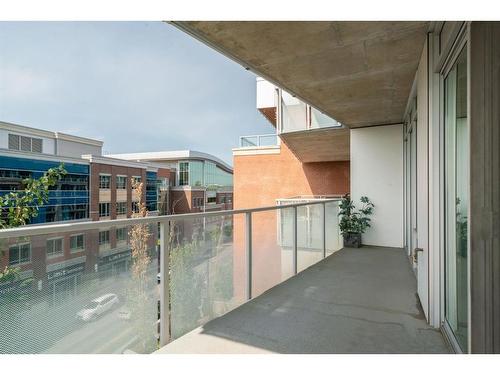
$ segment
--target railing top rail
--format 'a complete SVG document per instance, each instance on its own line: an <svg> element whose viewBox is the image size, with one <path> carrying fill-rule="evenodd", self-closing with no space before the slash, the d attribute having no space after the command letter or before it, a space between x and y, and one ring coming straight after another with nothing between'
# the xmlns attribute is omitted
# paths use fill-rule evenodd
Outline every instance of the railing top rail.
<svg viewBox="0 0 500 375"><path fill-rule="evenodd" d="M323 199L321 200L271 206L244 209L215 211L195 213L168 215L150 216L138 218L133 218L99 221L72 222L52 224L32 225L14 228L0 230L0 239L48 234L70 232L75 232L89 230L140 224L148 224L162 222L167 222L172 220L195 219L201 219L207 217L232 215L275 210L285 209L287 208L327 203L341 200L339 199Z"/></svg>
<svg viewBox="0 0 500 375"><path fill-rule="evenodd" d="M273 137L278 135L275 133L266 133L268 134L264 134L248 135L240 136L240 140L242 138L247 138L264 137Z"/></svg>

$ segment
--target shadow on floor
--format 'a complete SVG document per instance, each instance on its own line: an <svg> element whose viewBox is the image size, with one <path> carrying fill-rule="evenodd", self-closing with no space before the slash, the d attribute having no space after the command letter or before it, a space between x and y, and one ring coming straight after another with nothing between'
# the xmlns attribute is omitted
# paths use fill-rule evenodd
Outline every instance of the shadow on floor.
<svg viewBox="0 0 500 375"><path fill-rule="evenodd" d="M178 339L161 349L159 353L367 353L449 353L448 349L440 332L427 325L416 294L416 281L404 251L400 249L364 247L359 249L343 249L315 265L225 315L210 322Z"/></svg>

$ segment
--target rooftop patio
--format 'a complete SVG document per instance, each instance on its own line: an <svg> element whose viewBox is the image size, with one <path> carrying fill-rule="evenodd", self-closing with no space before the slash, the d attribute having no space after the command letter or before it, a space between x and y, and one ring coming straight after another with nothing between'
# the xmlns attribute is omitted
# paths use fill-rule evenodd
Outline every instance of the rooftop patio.
<svg viewBox="0 0 500 375"><path fill-rule="evenodd" d="M339 251L236 309L194 330L160 349L157 353L327 353L449 353L448 348L440 332L427 325L416 295L416 280L403 250L392 248L365 247L358 249L343 249Z"/></svg>

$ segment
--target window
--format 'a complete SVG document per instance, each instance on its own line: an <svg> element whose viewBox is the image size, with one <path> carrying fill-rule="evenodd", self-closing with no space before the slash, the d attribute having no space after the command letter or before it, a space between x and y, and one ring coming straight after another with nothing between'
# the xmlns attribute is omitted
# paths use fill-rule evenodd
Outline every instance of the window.
<svg viewBox="0 0 500 375"><path fill-rule="evenodd" d="M216 203L216 197L208 197L207 199L207 203Z"/></svg>
<svg viewBox="0 0 500 375"><path fill-rule="evenodd" d="M133 176L132 179L132 185L133 189L135 184L140 184L142 180L141 176Z"/></svg>
<svg viewBox="0 0 500 375"><path fill-rule="evenodd" d="M46 253L47 257L51 257L58 256L63 254L63 239L61 238L56 238L52 239L48 239L46 245Z"/></svg>
<svg viewBox="0 0 500 375"><path fill-rule="evenodd" d="M30 243L23 243L14 245L9 248L9 265L11 266L31 262L31 247Z"/></svg>
<svg viewBox="0 0 500 375"><path fill-rule="evenodd" d="M99 175L99 188L102 189L110 189L110 184L111 176L107 175Z"/></svg>
<svg viewBox="0 0 500 375"><path fill-rule="evenodd" d="M105 230L107 231L100 231L99 234L99 245L102 245L109 244L109 237L110 233L109 230Z"/></svg>
<svg viewBox="0 0 500 375"><path fill-rule="evenodd" d="M463 351L467 352L469 338L468 333L469 315L468 296L469 298L468 286L470 281L468 277L469 260L468 256L469 238L468 227L470 220L469 200L470 194L470 176L468 167L470 162L469 147L470 138L468 126L468 91L467 48L464 47L450 71L444 79L444 183L445 212L444 217L445 244L444 248L445 272L445 318L454 335Z"/></svg>
<svg viewBox="0 0 500 375"><path fill-rule="evenodd" d="M99 203L99 217L106 217L110 216L110 203Z"/></svg>
<svg viewBox="0 0 500 375"><path fill-rule="evenodd" d="M121 228L117 228L116 231L116 237L117 241L126 241L127 239L127 228L125 227Z"/></svg>
<svg viewBox="0 0 500 375"><path fill-rule="evenodd" d="M179 184L180 186L189 185L189 163L187 162L180 162L179 165Z"/></svg>
<svg viewBox="0 0 500 375"><path fill-rule="evenodd" d="M134 213L138 213L139 211L139 203L134 201L133 203L132 201L132 212Z"/></svg>
<svg viewBox="0 0 500 375"><path fill-rule="evenodd" d="M76 235L72 235L70 238L70 250L71 252L75 252L79 251L84 250L84 236L83 234L80 234Z"/></svg>
<svg viewBox="0 0 500 375"><path fill-rule="evenodd" d="M29 152L33 152L42 153L42 147L43 143L42 139L16 135L17 134L9 134L8 147L12 150L19 150Z"/></svg>
<svg viewBox="0 0 500 375"><path fill-rule="evenodd" d="M126 189L126 176L117 176L116 179L116 188L119 189Z"/></svg>
<svg viewBox="0 0 500 375"><path fill-rule="evenodd" d="M20 150L20 144L19 146L20 140L20 136L18 135L13 134L9 134L8 138L9 138L8 148L12 150Z"/></svg>
<svg viewBox="0 0 500 375"><path fill-rule="evenodd" d="M193 207L203 207L203 198L198 197L194 197L196 198L193 198Z"/></svg>
<svg viewBox="0 0 500 375"><path fill-rule="evenodd" d="M127 214L127 202L117 202L116 207L116 211L117 215L120 215Z"/></svg>

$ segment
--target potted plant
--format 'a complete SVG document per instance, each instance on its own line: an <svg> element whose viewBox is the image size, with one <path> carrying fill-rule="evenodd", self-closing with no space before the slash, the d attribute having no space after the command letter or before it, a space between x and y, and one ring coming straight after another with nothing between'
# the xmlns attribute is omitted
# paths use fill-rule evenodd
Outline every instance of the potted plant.
<svg viewBox="0 0 500 375"><path fill-rule="evenodd" d="M339 206L340 228L344 241L344 247L352 247L359 248L361 245L361 236L370 226L371 219L367 217L373 213L374 204L366 196L362 196L360 200L363 206L360 210L356 210L355 205L348 193L343 197Z"/></svg>

